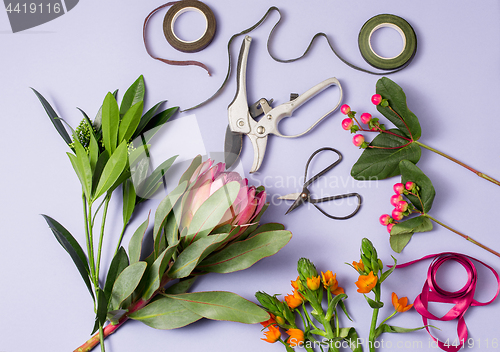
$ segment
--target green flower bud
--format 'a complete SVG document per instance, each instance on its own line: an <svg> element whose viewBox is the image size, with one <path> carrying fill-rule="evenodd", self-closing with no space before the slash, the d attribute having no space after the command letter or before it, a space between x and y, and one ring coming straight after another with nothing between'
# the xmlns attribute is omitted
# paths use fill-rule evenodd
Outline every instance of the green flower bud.
<svg viewBox="0 0 500 352"><path fill-rule="evenodd" d="M291 311L287 304L283 304L283 313L284 317L289 323L294 324L295 322L295 316Z"/></svg>
<svg viewBox="0 0 500 352"><path fill-rule="evenodd" d="M261 291L257 292L256 292L255 296L262 306L267 310L277 316L278 315L282 315L283 309L284 304L275 297L276 296L271 296L264 292L259 292Z"/></svg>
<svg viewBox="0 0 500 352"><path fill-rule="evenodd" d="M379 270L378 259L377 261L376 257L372 257L371 260L371 264L374 275L377 275Z"/></svg>
<svg viewBox="0 0 500 352"><path fill-rule="evenodd" d="M369 239L365 238L363 238L361 243L361 247L362 251L367 258L370 259L371 259L374 249L373 245Z"/></svg>
<svg viewBox="0 0 500 352"><path fill-rule="evenodd" d="M318 276L318 273L314 265L309 259L305 258L300 258L297 265L297 268L300 278L305 281L309 278L316 277Z"/></svg>
<svg viewBox="0 0 500 352"><path fill-rule="evenodd" d="M361 259L363 263L365 268L365 272L369 272L368 273L374 269L372 269L371 260L367 258L364 254L361 254Z"/></svg>
<svg viewBox="0 0 500 352"><path fill-rule="evenodd" d="M379 268L382 272L384 267L382 261L379 259L378 258L378 262Z"/></svg>

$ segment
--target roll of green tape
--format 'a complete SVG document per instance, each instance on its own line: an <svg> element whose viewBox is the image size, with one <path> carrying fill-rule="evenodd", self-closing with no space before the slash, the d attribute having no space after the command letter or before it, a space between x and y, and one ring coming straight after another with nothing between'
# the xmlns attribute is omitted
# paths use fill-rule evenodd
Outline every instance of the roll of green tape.
<svg viewBox="0 0 500 352"><path fill-rule="evenodd" d="M393 70L408 65L415 55L417 47L417 40L415 32L409 23L402 18L391 14L380 14L369 19L363 26L360 31L358 39L358 43L361 54L368 64L376 68L387 70ZM371 43L371 38L374 32L379 29L386 27L393 28L400 34L403 40L403 48L399 54L390 58L382 57L373 50Z"/></svg>

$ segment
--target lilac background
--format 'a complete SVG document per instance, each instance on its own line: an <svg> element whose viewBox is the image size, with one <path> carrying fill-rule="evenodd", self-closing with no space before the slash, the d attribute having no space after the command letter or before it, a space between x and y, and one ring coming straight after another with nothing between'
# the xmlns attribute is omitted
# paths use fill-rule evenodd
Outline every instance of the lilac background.
<svg viewBox="0 0 500 352"><path fill-rule="evenodd" d="M253 25L272 4L281 8L284 17L275 37L273 52L282 59L299 56L317 31L325 31L340 54L354 64L369 69L357 49L357 34L366 20L380 13L393 13L406 19L417 33L419 51L408 68L389 77L404 88L410 109L418 116L422 127L422 142L449 153L493 177L500 178L499 150L497 139L500 56L499 1L432 0L328 1L206 1L215 14L219 25L213 43L204 51L194 54L178 53L166 43L161 29L164 11L152 17L148 33L151 50L160 57L203 61L214 71L211 78L201 68L169 66L149 58L142 43L142 26L145 16L161 3L150 1L106 1L86 0L60 18L30 30L12 34L5 11L0 11L0 93L3 136L0 140L2 200L1 204L0 295L0 351L10 352L38 350L71 351L87 339L93 322L92 302L69 257L53 237L39 213L53 216L83 241L79 184L65 154L65 147L29 86L36 88L73 127L81 118L77 105L93 117L106 93L119 87L121 94L142 73L148 89L146 107L167 98L167 106L186 108L206 99L217 89L225 76L227 64L226 44L231 35ZM395 254L389 247L387 230L378 224L378 216L391 211L389 200L396 179L367 183L353 181L348 172L361 153L351 143L351 135L339 127L343 116L337 111L309 135L293 140L271 137L260 173L249 176L252 184L265 183L271 200L280 195L298 191L305 161L314 150L326 146L339 148L345 159L330 175L336 188L316 191L321 195L358 191L364 198L360 214L348 221L329 220L313 208L303 207L284 217L285 203L270 207L263 220L284 223L294 236L289 244L276 255L258 263L248 270L227 275L211 274L200 279L193 290L229 290L251 300L256 290L285 294L291 291L290 280L296 277L295 265L300 257L309 257L321 271L332 269L349 296L347 305L355 323L342 319L344 326L354 325L361 337L367 338L371 311L354 284L358 275L344 263L359 259L359 243L364 236L371 238L385 264L393 254L401 263L432 253L455 251L471 255L500 269L499 259L438 226L430 233L416 234L402 254ZM370 101L378 77L355 71L339 61L321 38L303 61L281 65L270 58L265 47L267 36L278 17L276 12L254 32L248 70L248 96L251 103L265 96L283 104L291 92L300 93L328 77L338 77L344 89L344 101L359 113L366 111L379 116ZM431 215L487 245L500 250L496 220L498 187L424 149L418 166L430 177L437 191ZM183 329L159 332L138 322L129 322L105 342L108 351L171 351L175 350L276 351L284 347L261 342L260 326L203 320ZM194 111L207 152L222 152L228 105L235 93L235 78L233 74L226 88L214 102ZM498 337L499 301L487 307L473 307L465 316L475 346L470 350L495 350L491 340ZM382 299L386 302L380 317L391 314L390 293L394 291L413 300L421 290L429 262L396 272L384 283ZM329 107L328 95L337 93L333 89L304 107L285 123L289 132L307 125ZM422 351L430 350L428 332L422 331L409 334L383 334L386 350L397 350L397 344ZM457 265L448 265L438 276L446 289L459 289L465 281L464 271ZM496 289L491 274L478 266L481 277L476 299L488 301ZM413 310L390 320L393 325L416 327L422 324L419 314ZM401 41L389 29L380 34L381 48L389 53ZM126 232L125 243L156 202L149 202ZM120 209L111 214L110 247L121 224ZM246 139L241 160L246 171L250 168L254 152ZM455 323L440 324L439 338L456 338ZM182 29L197 25L195 15L180 22ZM230 48L237 55L241 39ZM104 253L104 263L110 259L111 249ZM192 113L177 114L178 120Z"/></svg>

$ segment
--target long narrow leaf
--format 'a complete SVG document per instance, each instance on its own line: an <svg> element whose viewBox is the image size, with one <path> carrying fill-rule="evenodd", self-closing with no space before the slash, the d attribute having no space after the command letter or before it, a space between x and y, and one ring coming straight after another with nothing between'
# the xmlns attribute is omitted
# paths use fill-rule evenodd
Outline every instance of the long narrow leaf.
<svg viewBox="0 0 500 352"><path fill-rule="evenodd" d="M117 278L113 286L110 299L109 306L110 310L115 310L119 309L123 301L129 297L134 291L138 285L145 271L147 266L147 262L135 262L123 270Z"/></svg>
<svg viewBox="0 0 500 352"><path fill-rule="evenodd" d="M86 256L76 239L72 236L68 230L63 227L60 223L48 216L42 214L47 223L58 241L61 245L68 253L72 259L81 275L93 299L95 300L90 280L90 271L88 261Z"/></svg>
<svg viewBox="0 0 500 352"><path fill-rule="evenodd" d="M134 263L139 261L142 249L142 244L149 222L149 214L148 217L137 229L130 240L128 248L129 252L130 263Z"/></svg>
<svg viewBox="0 0 500 352"><path fill-rule="evenodd" d="M149 300L157 289L160 288L161 281L164 273L173 254L176 249L178 243L172 245L165 249L149 268L144 277L144 288L142 296L144 300Z"/></svg>
<svg viewBox="0 0 500 352"><path fill-rule="evenodd" d="M40 101L51 121L59 134L68 145L72 143L71 139L60 119L54 110L45 98L38 92L35 89L31 88L34 92Z"/></svg>
<svg viewBox="0 0 500 352"><path fill-rule="evenodd" d="M136 81L128 88L123 97L120 107L120 115L122 116L126 114L130 108L140 101L144 100L145 91L145 87L143 75L140 75ZM142 108L141 113L142 115Z"/></svg>
<svg viewBox="0 0 500 352"><path fill-rule="evenodd" d="M128 142L132 136L136 129L140 121L144 103L140 101L135 104L126 112L121 121L119 126L118 135L118 143L120 143L124 140Z"/></svg>
<svg viewBox="0 0 500 352"><path fill-rule="evenodd" d="M104 168L95 192L94 199L96 199L109 190L120 176L125 168L128 162L127 146L126 142L122 142L116 150L111 156L106 164Z"/></svg>
<svg viewBox="0 0 500 352"><path fill-rule="evenodd" d="M141 134L142 134L145 127L154 116L155 116L156 112L161 105L167 101L161 101L155 105L144 114L141 118L141 120L137 128L132 137L132 139L138 138L137 137Z"/></svg>
<svg viewBox="0 0 500 352"><path fill-rule="evenodd" d="M174 162L177 156L173 156L158 166L144 182L145 186L140 188L141 192L140 197L147 199L151 197L155 192L159 183L160 183L163 177Z"/></svg>
<svg viewBox="0 0 500 352"><path fill-rule="evenodd" d="M108 298L111 296L111 292L114 284L118 276L129 264L129 260L126 253L125 249L121 246L116 253L112 260L108 271L104 288L104 292Z"/></svg>
<svg viewBox="0 0 500 352"><path fill-rule="evenodd" d="M119 114L118 105L115 98L109 91L104 100L102 107L102 133L104 145L106 149L110 155L114 152L117 146L118 131L119 121Z"/></svg>

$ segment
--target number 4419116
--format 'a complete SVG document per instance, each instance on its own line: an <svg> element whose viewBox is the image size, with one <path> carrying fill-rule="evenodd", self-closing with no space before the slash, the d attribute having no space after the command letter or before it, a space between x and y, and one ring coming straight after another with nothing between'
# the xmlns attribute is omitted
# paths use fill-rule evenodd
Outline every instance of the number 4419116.
<svg viewBox="0 0 500 352"><path fill-rule="evenodd" d="M10 14L11 13L18 13L18 14L22 13L26 14L29 13L33 14L38 13L57 13L61 12L61 7L60 3L48 4L24 3L23 4L19 3L13 4L9 2L6 7L6 11Z"/></svg>

